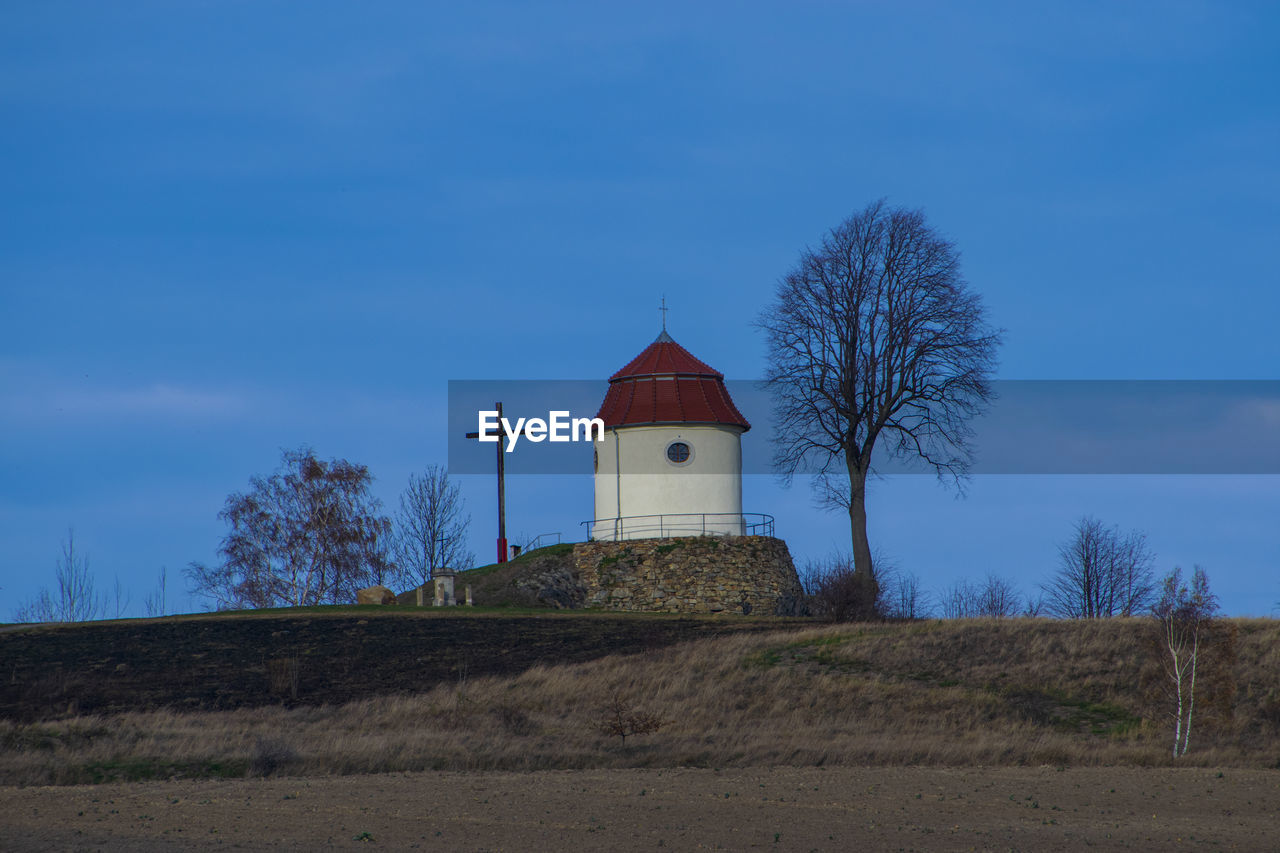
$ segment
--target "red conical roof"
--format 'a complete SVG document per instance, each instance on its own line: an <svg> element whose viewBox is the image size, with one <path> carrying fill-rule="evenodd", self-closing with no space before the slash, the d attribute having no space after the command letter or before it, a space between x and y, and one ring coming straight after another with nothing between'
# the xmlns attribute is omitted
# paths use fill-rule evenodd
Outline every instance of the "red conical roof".
<svg viewBox="0 0 1280 853"><path fill-rule="evenodd" d="M626 425L692 423L734 425L748 431L750 425L733 403L724 384L723 375L695 357L671 338L665 330L643 352L611 377L608 391L597 416L603 420L607 428Z"/></svg>
<svg viewBox="0 0 1280 853"><path fill-rule="evenodd" d="M663 375L678 375L701 376L723 379L723 375L695 357L677 343L663 330L655 341L624 367L610 377L610 382L629 377Z"/></svg>

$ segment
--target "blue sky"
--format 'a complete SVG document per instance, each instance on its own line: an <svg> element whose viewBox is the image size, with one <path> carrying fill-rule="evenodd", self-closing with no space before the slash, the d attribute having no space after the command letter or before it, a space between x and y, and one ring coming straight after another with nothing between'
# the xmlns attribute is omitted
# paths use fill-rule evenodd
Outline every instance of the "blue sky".
<svg viewBox="0 0 1280 853"><path fill-rule="evenodd" d="M0 37L0 618L50 580L60 539L71 524L103 587L119 576L139 606L163 564L173 579L189 561L215 559L223 500L299 444L370 466L381 498L392 505L410 473L445 458L448 379L601 379L632 359L659 331L658 299L666 294L673 337L731 378L763 374L764 342L751 324L803 247L872 199L919 208L962 249L965 274L1005 333L1000 379L1279 379L1277 236L1280 226L1280 11L1266 3L673 4L22 3L8 7ZM872 540L931 588L996 571L1030 591L1053 570L1058 545L1082 513L1148 533L1162 568L1203 563L1229 612L1267 614L1280 598L1280 476L1006 476L982 475L960 500L925 476L878 480L870 504ZM814 511L807 490L754 474L745 484L747 509L773 513L799 562L848 542L844 519ZM591 511L589 478L526 476L510 482L510 531L571 533ZM465 476L477 554L492 551L492 481Z"/></svg>

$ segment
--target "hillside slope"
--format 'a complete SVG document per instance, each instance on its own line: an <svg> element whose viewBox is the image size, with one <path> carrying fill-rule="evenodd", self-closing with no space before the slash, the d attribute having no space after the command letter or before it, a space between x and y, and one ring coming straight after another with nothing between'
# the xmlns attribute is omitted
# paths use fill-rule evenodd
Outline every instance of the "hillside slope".
<svg viewBox="0 0 1280 853"><path fill-rule="evenodd" d="M458 574L456 581L456 593L461 597L465 586L471 586L476 605L506 607L544 607L556 609L579 608L584 604L585 590L575 572L573 562L573 543L552 545L522 554L518 557L505 563L480 567Z"/></svg>
<svg viewBox="0 0 1280 853"><path fill-rule="evenodd" d="M642 654L612 654L580 662L535 665L511 674L456 673L416 693L321 706L269 706L218 712L154 711L23 724L0 721L0 783L59 783L168 776L320 775L411 770L544 769L638 767L1078 765L1280 767L1280 624L1272 620L1235 621L1239 652L1227 678L1234 690L1198 703L1191 753L1175 761L1171 756L1171 705L1161 689L1159 665L1143 620L1064 622L1022 619L828 627L797 631L751 631L651 646ZM534 639L549 625L567 635L599 616L570 614L520 623ZM635 715L657 722L657 730L620 739L609 723ZM491 655L524 641L517 632L502 638L490 630ZM676 628L696 637L716 626ZM632 620L633 626L683 621ZM479 629L502 624L476 619Z"/></svg>
<svg viewBox="0 0 1280 853"><path fill-rule="evenodd" d="M273 704L300 705L335 704L378 695L421 692L441 683L472 677L517 673L532 666L580 662L610 654L648 651L699 637L746 630L777 630L777 622L593 614L557 615L486 613L467 608L350 606L99 622L60 626L37 626L0 633L0 657L5 671L0 683L0 719L35 720L79 714L105 714L161 708L180 710L220 710Z"/></svg>

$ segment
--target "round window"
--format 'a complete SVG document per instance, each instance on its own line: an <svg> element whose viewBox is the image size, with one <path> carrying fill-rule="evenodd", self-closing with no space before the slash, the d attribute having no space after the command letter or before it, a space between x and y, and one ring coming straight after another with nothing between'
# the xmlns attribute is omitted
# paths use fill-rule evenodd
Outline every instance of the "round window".
<svg viewBox="0 0 1280 853"><path fill-rule="evenodd" d="M666 454L669 461L675 464L680 465L687 463L691 459L692 451L690 445L682 441L677 441L667 445Z"/></svg>

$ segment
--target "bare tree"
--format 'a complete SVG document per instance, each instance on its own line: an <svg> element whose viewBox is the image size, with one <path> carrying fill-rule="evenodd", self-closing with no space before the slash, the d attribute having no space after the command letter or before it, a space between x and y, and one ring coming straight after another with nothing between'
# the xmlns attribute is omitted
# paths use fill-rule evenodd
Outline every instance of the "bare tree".
<svg viewBox="0 0 1280 853"><path fill-rule="evenodd" d="M1206 680L1220 693L1234 694L1233 683L1224 687L1223 675L1229 673L1234 653L1234 634L1230 632L1217 644L1208 673L1201 673L1205 649L1216 633L1218 604L1216 597L1210 592L1205 571L1197 565L1193 570L1189 587L1182 579L1181 569L1176 568L1162 580L1159 599L1152 610L1156 626L1167 692L1172 700L1174 712L1173 758L1185 755L1188 749L1197 696L1203 693Z"/></svg>
<svg viewBox="0 0 1280 853"><path fill-rule="evenodd" d="M911 620L927 618L932 611L929 594L921 589L919 577L913 573L894 568L882 570L877 561L876 573L880 589L879 608L886 618L892 619Z"/></svg>
<svg viewBox="0 0 1280 853"><path fill-rule="evenodd" d="M32 600L18 607L14 614L15 622L82 622L98 618L107 611L107 601L96 592L94 579L90 571L88 557L77 550L73 527L69 529L55 568L55 590L51 593L47 587L41 589Z"/></svg>
<svg viewBox="0 0 1280 853"><path fill-rule="evenodd" d="M1122 533L1118 527L1107 527L1095 518L1086 516L1077 521L1073 537L1059 547L1060 565L1055 577L1043 586L1046 612L1062 618L1107 618L1115 616L1130 616L1145 611L1154 598L1154 554L1148 546L1145 535L1137 531Z"/></svg>
<svg viewBox="0 0 1280 853"><path fill-rule="evenodd" d="M778 284L775 302L763 312L757 324L767 335L770 366L765 381L773 396L776 423L774 464L787 481L798 472L816 471L830 502L848 510L854 565L869 592L873 591L872 553L867 534L866 489L877 445L892 456L918 458L958 485L971 461L969 419L984 410L993 396L988 377L994 368L1000 333L987 325L980 296L970 291L960 272L957 248L928 225L922 211L888 207L879 200L830 230L817 249L804 249L797 265ZM868 609L877 597L873 593L861 606Z"/></svg>
<svg viewBox="0 0 1280 853"><path fill-rule="evenodd" d="M393 571L385 553L391 522L380 514L381 503L367 492L373 480L366 467L341 460L319 461L312 450L305 448L284 452L281 466L271 477L252 477L250 492L231 494L219 516L232 527L219 549L224 561L214 567L192 562L187 572L195 593L212 600L220 608L295 606L353 601L357 590L371 583L381 583Z"/></svg>
<svg viewBox="0 0 1280 853"><path fill-rule="evenodd" d="M1015 585L1011 581L989 573L979 589L978 604L978 616L994 618L1005 618L1014 617L1024 610L1024 602Z"/></svg>
<svg viewBox="0 0 1280 853"><path fill-rule="evenodd" d="M422 475L411 474L408 485L400 497L399 508L395 516L392 548L401 582L415 587L429 582L437 569L445 567L457 569L471 568L475 557L466 546L470 518L466 513L460 487L450 482L445 467L430 465Z"/></svg>
<svg viewBox="0 0 1280 853"><path fill-rule="evenodd" d="M940 608L944 618L1007 618L1015 616L1026 610L1026 605L1012 582L993 574L988 574L982 583L974 583L964 579L957 581L942 593Z"/></svg>
<svg viewBox="0 0 1280 853"><path fill-rule="evenodd" d="M156 590L145 598L144 605L146 615L150 617L156 617L165 615L167 607L167 567L162 566L159 573Z"/></svg>
<svg viewBox="0 0 1280 853"><path fill-rule="evenodd" d="M872 564L879 596L876 600L876 611L886 619L924 619L933 611L931 595L921 588L919 575L906 571L878 548L872 554ZM846 558L846 563L852 566L851 558Z"/></svg>
<svg viewBox="0 0 1280 853"><path fill-rule="evenodd" d="M967 580L962 579L943 589L939 597L940 612L944 619L971 618L974 614L974 599L975 595L972 584Z"/></svg>
<svg viewBox="0 0 1280 853"><path fill-rule="evenodd" d="M112 590L112 596L114 604L114 617L118 619L122 617L127 610L131 602L131 596L121 583L117 574L114 578Z"/></svg>
<svg viewBox="0 0 1280 853"><path fill-rule="evenodd" d="M943 589L939 596L939 607L942 618L951 619L968 618L972 616L972 599L973 595L971 585L967 580L960 580Z"/></svg>

